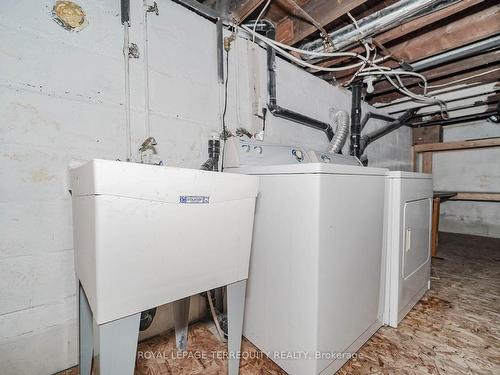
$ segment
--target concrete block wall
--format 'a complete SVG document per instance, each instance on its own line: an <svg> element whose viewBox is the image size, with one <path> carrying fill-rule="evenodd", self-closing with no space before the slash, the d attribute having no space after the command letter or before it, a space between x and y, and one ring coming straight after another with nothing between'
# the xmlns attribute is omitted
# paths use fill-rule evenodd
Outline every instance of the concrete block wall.
<svg viewBox="0 0 500 375"><path fill-rule="evenodd" d="M87 14L88 26L80 32L69 32L58 26L50 17L54 1L5 0L0 3L0 86L0 285L0 374L50 374L77 364L76 289L73 261L71 206L68 182L68 166L93 158L124 159L126 155L124 97L123 30L120 20L119 2L115 0L78 0ZM217 82L215 25L168 0L159 0L160 16L151 16L148 21L150 93L150 116L152 132L158 141L158 156L171 166L197 168L207 157L207 138L213 132L220 132L220 88ZM282 105L326 121L330 119L332 109L350 109L350 93L334 87L283 61L278 61L278 94ZM250 102L248 41L238 40L230 53L227 123L230 128L250 126L252 111ZM409 129L402 129L370 146L368 153L372 165L409 169ZM327 141L323 133L280 119L268 118L265 142L298 143L312 149L326 149ZM132 117L132 147L134 152L145 137L144 72L144 53L141 57L130 61ZM131 40L144 52L143 2L132 2ZM172 327L170 306L163 306L153 326L143 337ZM258 47L257 58L262 91L261 96L265 100L265 52ZM204 314L204 305L198 300L192 307L192 319ZM369 128L383 125L375 120Z"/></svg>

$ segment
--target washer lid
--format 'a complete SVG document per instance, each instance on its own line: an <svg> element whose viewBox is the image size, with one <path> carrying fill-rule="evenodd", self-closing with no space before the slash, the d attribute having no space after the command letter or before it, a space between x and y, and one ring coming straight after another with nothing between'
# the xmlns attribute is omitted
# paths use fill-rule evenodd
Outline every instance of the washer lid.
<svg viewBox="0 0 500 375"><path fill-rule="evenodd" d="M422 173L416 172L396 171L390 171L387 173L387 177L393 179L423 179L432 179L432 174Z"/></svg>
<svg viewBox="0 0 500 375"><path fill-rule="evenodd" d="M382 168L377 168L346 165L322 163L303 163L301 164L273 165L261 166L247 166L236 168L226 168L224 172L235 173L239 173L255 175L308 174L327 174L350 175L364 175L385 176L389 170Z"/></svg>

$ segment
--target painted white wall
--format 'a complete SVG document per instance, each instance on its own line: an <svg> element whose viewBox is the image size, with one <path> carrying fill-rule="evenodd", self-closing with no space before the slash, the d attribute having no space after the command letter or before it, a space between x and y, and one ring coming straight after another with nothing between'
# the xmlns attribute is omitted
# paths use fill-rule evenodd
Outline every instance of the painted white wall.
<svg viewBox="0 0 500 375"><path fill-rule="evenodd" d="M70 196L68 192L68 165L93 158L125 159L124 69L122 53L123 31L120 21L119 1L113 0L79 0L89 19L88 27L78 33L71 33L58 26L49 16L54 1L5 0L0 3L0 120L0 374L49 374L77 364L76 308ZM151 115L152 133L158 141L158 156L169 165L196 168L207 158L207 135L222 128L219 119L219 89L216 72L215 25L167 0L159 0L160 16L151 16L149 27ZM350 109L350 94L342 89L335 88L287 63L278 61L278 92L280 104L326 121L330 119L330 108ZM247 41L240 40L230 53L228 123L231 129L249 124L251 113L249 94ZM410 140L408 129L402 129L370 146L368 153L372 165L409 169L408 147ZM323 133L280 119L268 117L266 142L299 143L308 148L323 149L328 145ZM131 60L132 120L133 150L144 140L144 56L141 52L141 58ZM133 3L131 39L143 51L142 1ZM149 335L172 326L170 307L165 306ZM258 48L257 58L265 101L265 77L264 52ZM203 314L203 305L194 302L192 317ZM376 120L369 127L381 126Z"/></svg>
<svg viewBox="0 0 500 375"><path fill-rule="evenodd" d="M447 191L500 192L500 148L476 149L434 153L433 160L434 190ZM500 202L447 201L441 205L440 230L449 232L496 237L500 237ZM487 99L498 92L498 82L481 84L463 84L437 90L432 93L448 103L450 117L458 117L483 112L488 110L486 105L472 108L463 108ZM500 125L485 121L466 123L443 127L443 141L455 141L495 137L500 137ZM421 106L423 104L404 98L385 105L379 106L389 113L399 115L409 108ZM440 109L435 105L428 105L423 112Z"/></svg>
<svg viewBox="0 0 500 375"><path fill-rule="evenodd" d="M434 183L436 190L460 191L500 192L500 148L487 148L489 149L468 150L438 153L434 154L433 161ZM440 231L469 234L500 238L500 202L449 201L441 205ZM484 121L444 127L443 141L451 141L495 137L500 137L500 124Z"/></svg>

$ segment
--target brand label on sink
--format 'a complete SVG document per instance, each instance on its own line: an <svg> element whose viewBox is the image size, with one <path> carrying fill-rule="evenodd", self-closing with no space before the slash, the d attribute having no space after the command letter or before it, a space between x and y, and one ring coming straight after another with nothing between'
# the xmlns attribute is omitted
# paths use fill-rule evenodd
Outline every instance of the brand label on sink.
<svg viewBox="0 0 500 375"><path fill-rule="evenodd" d="M209 196L180 196L179 201L179 203L188 204L208 204L209 202Z"/></svg>

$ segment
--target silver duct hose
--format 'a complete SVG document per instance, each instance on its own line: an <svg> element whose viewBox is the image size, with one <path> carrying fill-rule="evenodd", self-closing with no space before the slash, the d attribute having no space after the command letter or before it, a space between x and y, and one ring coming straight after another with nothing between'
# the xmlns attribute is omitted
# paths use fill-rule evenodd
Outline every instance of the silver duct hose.
<svg viewBox="0 0 500 375"><path fill-rule="evenodd" d="M341 152L344 145L347 139L349 132L349 116L347 112L342 110L335 113L334 118L334 124L337 125L334 137L330 143L329 152L337 154Z"/></svg>
<svg viewBox="0 0 500 375"><path fill-rule="evenodd" d="M366 38L397 26L416 18L433 12L458 2L458 0L400 0L400 1L357 21L357 25L348 25L330 33L330 37L334 44L333 50L341 50L355 43L361 39ZM310 51L320 52L324 51L324 40L320 38L301 45L300 48Z"/></svg>

